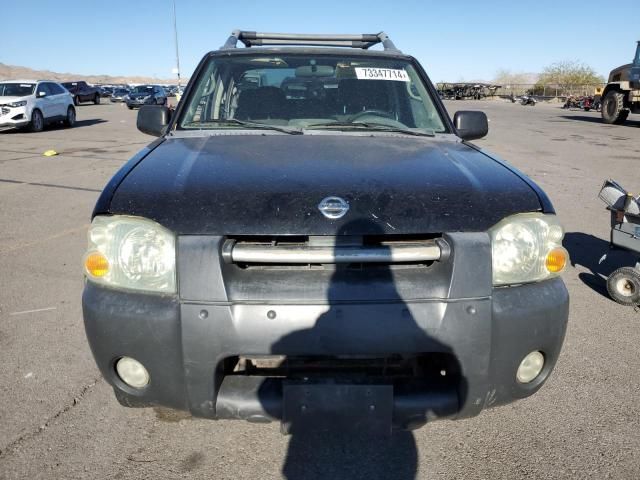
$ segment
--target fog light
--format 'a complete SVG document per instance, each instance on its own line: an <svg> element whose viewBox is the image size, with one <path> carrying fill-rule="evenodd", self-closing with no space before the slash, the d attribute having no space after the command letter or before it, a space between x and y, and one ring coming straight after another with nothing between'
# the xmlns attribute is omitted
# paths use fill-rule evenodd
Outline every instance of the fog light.
<svg viewBox="0 0 640 480"><path fill-rule="evenodd" d="M129 357L123 357L116 362L116 369L117 373L121 380L127 384L135 388L143 388L149 383L150 377L145 367L141 363L134 359Z"/></svg>
<svg viewBox="0 0 640 480"><path fill-rule="evenodd" d="M524 357L518 368L516 377L519 383L529 383L538 377L544 366L544 355L538 351L533 351Z"/></svg>

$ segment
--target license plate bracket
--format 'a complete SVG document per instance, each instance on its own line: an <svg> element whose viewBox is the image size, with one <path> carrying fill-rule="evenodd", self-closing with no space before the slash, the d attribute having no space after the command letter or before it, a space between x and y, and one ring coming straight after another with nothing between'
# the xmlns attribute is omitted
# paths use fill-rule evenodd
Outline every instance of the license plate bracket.
<svg viewBox="0 0 640 480"><path fill-rule="evenodd" d="M323 384L288 383L283 385L283 405L282 428L283 432L293 434L303 431L335 430L351 430L383 435L391 434L393 406L393 385Z"/></svg>

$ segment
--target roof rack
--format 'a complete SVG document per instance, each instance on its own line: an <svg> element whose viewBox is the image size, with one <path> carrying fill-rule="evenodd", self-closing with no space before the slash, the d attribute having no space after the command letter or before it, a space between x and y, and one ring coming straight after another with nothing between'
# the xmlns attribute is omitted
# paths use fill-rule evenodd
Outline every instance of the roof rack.
<svg viewBox="0 0 640 480"><path fill-rule="evenodd" d="M275 45L282 46L300 45L313 46L323 46L346 47L362 49L368 49L373 46L381 43L385 51L400 52L395 46L386 33L382 32L375 34L306 34L284 33L269 33L250 31L234 30L226 42L221 48L223 50L236 48L239 40L247 47Z"/></svg>

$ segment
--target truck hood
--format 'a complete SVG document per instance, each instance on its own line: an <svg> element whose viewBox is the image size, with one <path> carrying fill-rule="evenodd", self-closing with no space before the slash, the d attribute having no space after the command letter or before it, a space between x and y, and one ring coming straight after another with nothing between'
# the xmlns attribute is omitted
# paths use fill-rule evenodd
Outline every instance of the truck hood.
<svg viewBox="0 0 640 480"><path fill-rule="evenodd" d="M140 216L152 219L179 234L264 235L360 235L384 232L390 234L417 234L459 231L484 231L508 215L542 209L538 196L526 182L502 164L465 144L447 139L395 136L241 134L183 138L169 138L157 147L124 178L112 196L109 213ZM317 209L320 202L328 196L339 196L349 203L349 212L340 219L328 219Z"/></svg>

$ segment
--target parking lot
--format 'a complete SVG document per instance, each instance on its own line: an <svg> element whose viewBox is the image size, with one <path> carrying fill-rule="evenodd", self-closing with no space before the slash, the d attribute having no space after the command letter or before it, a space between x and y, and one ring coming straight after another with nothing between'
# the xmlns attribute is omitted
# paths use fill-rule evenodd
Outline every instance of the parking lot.
<svg viewBox="0 0 640 480"><path fill-rule="evenodd" d="M556 105L523 106L500 101L447 102L451 114L457 109L483 109L490 118L490 134L476 143L500 155L534 179L549 194L567 230L565 242L573 263L563 275L571 296L571 313L564 349L554 375L538 394L512 405L484 412L477 418L455 422L444 421L385 439L311 435L301 438L280 435L278 424L261 425L193 419L177 411L122 408L98 373L85 338L80 302L83 281L81 263L91 211L101 190L114 172L152 138L135 130L136 112L116 104L78 106L78 123L74 129L50 128L41 133L0 132L0 415L0 478L199 478L232 479L283 478L382 478L386 479L433 478L640 478L640 354L640 313L609 300L602 275L633 261L624 254L615 254L599 265L598 261L608 249L609 215L597 194L604 179L612 177L635 193L640 189L640 116L632 116L625 126L603 125L597 112L567 111ZM52 148L58 156L41 155Z"/></svg>

